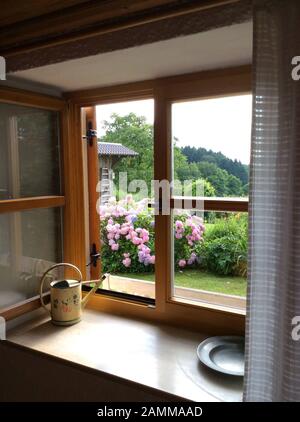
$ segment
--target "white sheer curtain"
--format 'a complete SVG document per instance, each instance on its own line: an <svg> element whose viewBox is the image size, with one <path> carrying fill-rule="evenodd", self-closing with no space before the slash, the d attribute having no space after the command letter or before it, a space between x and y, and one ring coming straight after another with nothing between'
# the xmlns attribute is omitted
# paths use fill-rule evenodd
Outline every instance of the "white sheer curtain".
<svg viewBox="0 0 300 422"><path fill-rule="evenodd" d="M294 341L291 337L293 316L300 315L300 82L292 79L292 57L300 55L300 0L254 0L254 88L251 175L250 182L250 251L248 301L246 333L246 367L244 401L300 401L300 341Z"/></svg>

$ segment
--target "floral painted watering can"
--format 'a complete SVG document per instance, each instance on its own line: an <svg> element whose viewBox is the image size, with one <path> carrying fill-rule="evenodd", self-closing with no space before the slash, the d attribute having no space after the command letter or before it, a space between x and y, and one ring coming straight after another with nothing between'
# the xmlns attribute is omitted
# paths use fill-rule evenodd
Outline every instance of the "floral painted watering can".
<svg viewBox="0 0 300 422"><path fill-rule="evenodd" d="M98 280L94 281L95 285L87 295L82 300L82 284L91 283L91 281L82 283L82 275L80 270L74 265L67 263L61 263L51 266L43 275L40 284L40 298L42 306L50 313L53 324L66 326L75 324L81 320L82 311L93 293L98 289L105 278L105 276ZM54 269L62 266L71 268L76 271L78 275L77 279L71 279L55 280L50 283L51 311L47 308L43 298L43 288L44 282L47 276L49 277L48 273Z"/></svg>

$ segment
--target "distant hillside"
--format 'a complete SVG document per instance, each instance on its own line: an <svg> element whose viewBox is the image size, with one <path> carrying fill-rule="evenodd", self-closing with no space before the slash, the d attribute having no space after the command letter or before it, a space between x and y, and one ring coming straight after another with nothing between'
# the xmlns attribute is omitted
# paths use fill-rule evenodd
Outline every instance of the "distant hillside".
<svg viewBox="0 0 300 422"><path fill-rule="evenodd" d="M227 157L220 152L216 153L211 150L208 150L204 148L198 148L186 146L181 148L181 152L186 156L189 163L209 162L214 164L220 168L237 177L242 183L242 185L248 185L248 174L249 170L247 165L242 164L239 160L233 160Z"/></svg>

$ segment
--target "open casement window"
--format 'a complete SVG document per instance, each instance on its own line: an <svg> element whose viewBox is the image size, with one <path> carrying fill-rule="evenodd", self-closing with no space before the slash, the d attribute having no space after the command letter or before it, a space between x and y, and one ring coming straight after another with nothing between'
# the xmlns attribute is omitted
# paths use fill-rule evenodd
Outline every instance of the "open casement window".
<svg viewBox="0 0 300 422"><path fill-rule="evenodd" d="M242 332L244 326L246 281L247 219L248 204L247 187L248 158L244 160L245 155L249 154L249 142L234 145L236 134L235 120L244 113L243 119L251 121L251 68L245 67L214 71L100 89L70 94L69 98L84 109L85 116L83 120L88 128L100 130L101 112L106 116L105 106L119 114L120 119L113 117L105 124L106 130L86 141L89 198L90 244L88 255L92 252L100 253L100 259L91 266L91 278L98 277L100 270L110 273L110 283L104 286L90 302L96 308L193 327L198 326L214 332ZM127 215L111 215L119 204L109 200L111 195L106 196L103 180L108 177L118 178L117 171L121 168L130 171L135 165L134 160L141 162L136 156L124 159L126 164L114 166L113 160L106 162L105 150L111 143L113 148L128 147L134 151L133 145L127 137L131 136L128 126L137 124L123 119L132 112L134 118L143 116L143 101L154 101L153 148L153 161L154 179L159 184L168 181L172 187L166 196L159 187L145 202L148 206L140 212L143 217L149 214L153 220L153 237L155 241L155 250L147 234L145 245L155 257L155 272L148 267L138 269L133 265L138 263L141 246L136 252L131 248L132 238L125 231L119 232L126 220ZM223 101L227 109L226 98L232 102L232 114L227 126L232 125L233 135L231 149L245 150L241 156L227 153L218 154L221 150L210 148L208 144L201 144L201 138L196 146L205 148L207 156L196 165L191 165L187 157L178 156L178 141L174 128L175 108L181 104L214 99ZM172 184L175 172L183 174L187 167L198 170L200 179L205 179L202 194L192 192L187 206L187 195L178 193ZM211 238L211 254L225 250L220 259L230 263L218 262L215 272L214 265L208 262L208 250L203 252L200 246ZM186 239L188 235L195 236L189 219L200 221L200 217L205 228L205 234L200 229L201 240L194 251L195 239ZM226 247L233 241L231 230L241 229L243 245L226 256ZM181 225L178 220L182 221L185 229L185 245L179 245L180 241L176 228ZM130 230L145 229L149 232L148 221L137 218L138 226L134 225ZM210 174L212 167L222 179L214 181L214 174ZM220 125L220 113L216 112L214 125ZM247 105L241 112L239 102L244 99ZM133 104L141 101L140 109L133 110ZM242 138L246 140L249 129L248 123ZM213 223L219 223L223 231L216 227L213 231ZM120 112L120 102L126 111ZM182 211L189 214L188 219L184 217ZM176 120L185 114L177 113ZM147 154L146 143L142 156ZM163 212L166 204L169 211ZM140 230L133 235L139 237ZM183 121L181 126L190 124ZM224 192L220 194L224 183ZM127 127L122 131L122 124ZM215 166L210 165L215 159ZM126 239L128 243L125 251Z"/></svg>
<svg viewBox="0 0 300 422"><path fill-rule="evenodd" d="M154 104L152 99L118 103L102 104L94 108L82 109L87 131L86 137L89 172L90 225L90 240L91 274L92 278L98 278L100 268L107 276L102 286L98 292L103 294L128 300L134 300L153 305L155 297L155 217L153 209L154 195L151 189L151 183L154 178L153 125ZM98 261L94 260L99 250L102 259ZM91 127L97 127L97 137L91 131ZM140 110L145 111L146 116L141 115Z"/></svg>
<svg viewBox="0 0 300 422"><path fill-rule="evenodd" d="M79 239L84 239L84 220L80 214L80 208L76 208L82 201L79 197L83 190L80 169L82 158L80 136L77 143L73 131L76 125L76 110L61 99L9 88L0 88L0 152L1 156L0 177L0 312L7 320L41 305L38 298L40 277L52 265L63 260L75 263L84 271L85 267L84 256L84 244L77 243ZM73 134L72 147L68 141ZM53 274L60 278L63 274ZM77 116L81 115L78 109Z"/></svg>

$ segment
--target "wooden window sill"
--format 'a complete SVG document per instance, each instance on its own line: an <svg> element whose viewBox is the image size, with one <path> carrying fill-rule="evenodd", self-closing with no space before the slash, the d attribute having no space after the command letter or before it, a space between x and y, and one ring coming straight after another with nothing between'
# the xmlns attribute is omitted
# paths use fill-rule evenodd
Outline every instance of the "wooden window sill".
<svg viewBox="0 0 300 422"><path fill-rule="evenodd" d="M79 324L69 327L57 327L50 322L49 317L39 310L32 320L21 323L8 331L7 340L13 345L17 345L61 359L68 363L76 364L86 369L92 369L113 377L117 377L127 381L187 400L202 402L209 401L241 401L243 381L241 378L228 377L215 373L201 365L198 361L196 353L196 346L207 336L201 334L156 323L136 320L92 310L85 309L82 320Z"/></svg>

